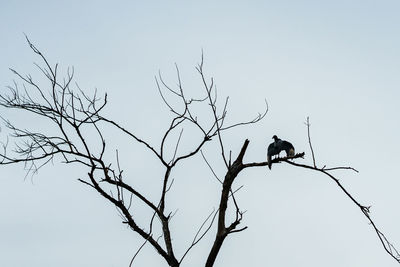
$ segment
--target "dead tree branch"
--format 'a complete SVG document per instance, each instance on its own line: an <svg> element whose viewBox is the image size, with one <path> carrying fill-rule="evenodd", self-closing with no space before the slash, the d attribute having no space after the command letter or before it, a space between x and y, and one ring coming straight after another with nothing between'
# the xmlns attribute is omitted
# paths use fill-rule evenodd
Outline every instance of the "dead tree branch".
<svg viewBox="0 0 400 267"><path fill-rule="evenodd" d="M171 86L167 84L160 73L155 79L161 99L170 112L171 117L160 137L160 145L155 146L115 120L102 115L105 107L108 103L107 94L100 98L96 91L91 95L86 94L74 81L74 69L67 69L66 78L60 78L59 64L51 64L37 47L26 37L29 47L41 59L41 64L35 64L40 74L46 78L46 82L42 84L38 82L30 75L24 75L11 68L21 85L16 82L8 87L9 94L0 93L0 104L2 108L15 110L42 120L47 126L36 130L22 128L2 117L4 125L12 133L8 136L14 141L14 147L10 152L8 148L10 141L1 143L0 165L23 163L29 172L36 173L43 166L55 160L68 164L78 164L87 167L87 177L78 179L82 184L89 186L116 208L124 223L144 241L131 260L131 265L145 243L153 247L169 266L178 267L190 252L212 228L216 220L216 235L204 266L209 267L213 266L225 239L231 234L243 231L247 226L239 228L245 212L241 210L235 194L241 187L235 191L232 186L242 170L252 167L266 166L267 162L244 163L244 158L250 141L246 139L236 157L232 159L232 150L227 148L224 142L223 133L239 127L257 123L265 117L268 111L268 102L265 111L247 121L227 124L229 96L223 99L220 107L215 81L205 75L203 53L200 62L196 68L202 85L200 96L189 97L189 93L185 90L178 66L176 64L177 86ZM171 210L178 210L169 203L168 198L175 177L171 176L175 167L195 157L200 152L203 158L222 188L217 209L209 214L200 226L191 242L180 257L176 256L173 235L171 231L171 219L174 214ZM106 138L116 138L105 135L105 129L111 128L123 135L129 137L132 142L140 144L145 151L149 151L164 169L163 173L156 177L152 177L159 185L159 194L156 199L150 199L148 194L133 183L126 183L131 176L125 173L120 163L118 149L110 148ZM344 169L357 171L351 167L317 168L309 131L309 120L307 119L308 134L313 162L312 166L296 163L291 160L305 157L303 152L290 157L272 159L273 163L284 162L297 167L309 169L320 172L332 179L341 189L362 211L374 228L386 251L399 262L400 257L397 251L375 225L369 214L369 207L361 205L340 183L329 171ZM224 165L224 177L219 178L203 154L202 150L208 148L214 137L218 140L212 153L219 155ZM141 203L152 215L146 223L140 224L132 203ZM182 152L180 148L181 138L190 137L192 141L189 150ZM233 219L227 220L228 205L234 205ZM197 135L187 134L186 127L196 130ZM152 235L156 231L162 234L157 238ZM200 114L196 113L198 106L202 107ZM161 224L152 223L156 217Z"/></svg>
<svg viewBox="0 0 400 267"><path fill-rule="evenodd" d="M87 179L77 179L94 190L114 205L124 222L145 241L131 260L131 264L143 246L149 243L165 260L169 266L178 266L194 246L199 243L210 230L219 211L215 211L202 224L191 243L179 261L175 255L170 223L173 215L168 208L167 194L172 185L171 171L178 165L196 155L213 137L218 136L221 154L227 167L231 168L226 160L221 132L240 126L258 122L264 117L268 109L256 118L247 122L239 122L224 128L224 122L227 115L228 97L224 102L223 110L217 109L217 93L213 78L208 82L203 70L203 56L198 69L205 93L199 97L189 97L184 88L178 66L175 65L178 83L176 88L167 84L159 73L156 82L161 98L172 114L169 126L163 133L159 149L113 119L103 116L103 110L108 102L106 93L101 99L95 90L94 95L87 95L74 81L74 69L68 69L65 79L61 77L58 64L51 64L40 50L26 37L29 47L41 60L42 64L35 64L39 71L47 80L48 84L41 84L30 75L24 75L15 70L11 69L22 84L16 82L8 87L9 94L0 94L0 106L7 109L13 109L28 113L47 122L50 127L37 131L21 128L9 121L2 118L6 128L10 129L15 148L11 153L8 149L9 142L2 143L3 150L0 154L0 165L24 163L29 172L36 173L43 166L55 159L67 164L81 164L88 168ZM113 128L130 137L132 141L143 145L144 149L151 152L165 169L164 175L160 177L161 185L158 203L148 197L146 193L136 189L134 184L125 183L125 174L119 161L118 148L115 161L106 161L104 155L111 153L103 132L106 127ZM184 128L192 125L200 133L201 138L193 141L193 148L188 152L180 153L179 145L185 133ZM153 214L148 228L139 225L135 218L132 202L139 202L149 209ZM192 107L202 105L211 109L211 118L199 120ZM159 219L164 244L159 243L159 238L153 239L153 221L155 217ZM239 210L237 201L233 200L236 207L236 221L240 221L242 214ZM180 133L174 145L169 142L170 137L176 132ZM180 104L168 101L167 92L177 99ZM231 196L234 200L234 193L229 187L225 197L231 192ZM165 150L174 152L167 157ZM234 232L235 223L228 228ZM91 132L90 136L85 133ZM208 226L204 228L208 221Z"/></svg>

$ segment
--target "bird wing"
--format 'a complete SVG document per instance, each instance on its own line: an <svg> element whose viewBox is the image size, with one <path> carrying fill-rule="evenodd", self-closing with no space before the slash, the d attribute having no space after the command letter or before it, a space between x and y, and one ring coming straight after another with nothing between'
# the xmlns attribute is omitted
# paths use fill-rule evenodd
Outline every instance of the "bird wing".
<svg viewBox="0 0 400 267"><path fill-rule="evenodd" d="M271 143L268 147L267 152L267 160L269 169L271 169L271 158L274 154L275 155L279 154L280 150L279 149L276 145L276 142L273 142L275 143Z"/></svg>
<svg viewBox="0 0 400 267"><path fill-rule="evenodd" d="M270 156L276 155L280 152L278 148L275 143L276 142L272 143L268 146L267 155Z"/></svg>
<svg viewBox="0 0 400 267"><path fill-rule="evenodd" d="M282 141L281 150L285 150L285 151L288 157L289 156L293 156L295 151L294 147L290 142L286 141Z"/></svg>

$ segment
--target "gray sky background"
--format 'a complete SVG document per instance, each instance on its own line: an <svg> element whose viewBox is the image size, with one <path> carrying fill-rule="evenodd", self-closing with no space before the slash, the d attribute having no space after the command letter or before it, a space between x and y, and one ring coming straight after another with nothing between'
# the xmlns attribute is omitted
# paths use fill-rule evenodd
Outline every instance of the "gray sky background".
<svg viewBox="0 0 400 267"><path fill-rule="evenodd" d="M400 3L396 1L149 1L38 1L3 1L0 5L0 84L2 92L15 79L8 67L40 77L32 63L40 61L26 45L23 34L27 34L53 64L57 62L65 68L74 65L77 81L87 93L96 89L109 95L108 115L156 146L168 124L167 110L159 98L153 77L160 71L171 84L177 83L173 64L178 63L186 91L194 95L202 94L200 80L194 68L204 50L206 73L215 78L220 98L230 95L229 123L251 118L264 108L264 98L269 102L270 112L259 125L238 129L224 136L226 147L236 156L245 138L251 139L245 161L264 161L266 156L266 148L274 134L291 141L299 152L306 151L306 157L295 162L311 163L304 120L310 115L312 140L319 166L351 165L361 173L336 172L342 183L362 204L371 205L372 218L396 247L400 249L400 218L398 211L400 181L398 171L400 145L399 139L400 61ZM216 266L354 266L370 267L399 265L383 250L375 233L359 210L327 177L285 164L276 164L270 172L266 167L244 171L237 180L235 187L244 186L237 196L241 209L246 210L243 223L248 229L227 239L217 260ZM77 181L88 173L84 167L57 164L47 166L32 178L24 179L25 172L21 166L1 167L0 172L0 266L127 266L142 240L122 224L115 209L93 191ZM199 155L172 173L175 182L168 199L168 210L178 211L172 222L177 255L182 255L202 221L218 202L219 186ZM108 139L111 144L120 145L122 166L133 183L154 198L163 170L151 155L143 152L143 148L110 131ZM203 266L215 232L214 227L207 237L188 256L182 266ZM136 261L136 266L166 266L161 257L147 245ZM46 124L27 118L24 114L1 110L1 115L35 129L46 129ZM221 162L217 160L217 142L207 144L205 151L219 175L223 174ZM184 133L182 152L190 149L191 136ZM6 135L3 130L0 134L3 141ZM141 208L137 207L140 219Z"/></svg>

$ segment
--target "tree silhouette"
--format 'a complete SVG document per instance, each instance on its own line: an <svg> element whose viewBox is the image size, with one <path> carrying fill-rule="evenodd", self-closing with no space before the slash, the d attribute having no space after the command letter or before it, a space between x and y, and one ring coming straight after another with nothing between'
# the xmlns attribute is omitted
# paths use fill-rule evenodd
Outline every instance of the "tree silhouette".
<svg viewBox="0 0 400 267"><path fill-rule="evenodd" d="M57 64L52 66L42 52L26 38L31 50L41 58L42 66L35 64L47 81L47 85L38 82L30 75L23 75L12 69L11 70L19 79L22 86L16 82L8 87L9 93L0 95L0 105L5 108L21 110L46 120L51 130L34 131L16 126L13 122L3 118L5 126L11 131L10 138L15 140L12 151L9 151L10 141L3 142L3 150L0 156L0 165L24 163L30 173L35 173L43 166L53 161L60 161L67 164L79 164L87 167L87 179L77 179L91 188L116 207L125 224L143 240L143 244L131 259L130 266L144 245L149 244L161 255L169 266L180 266L193 247L199 243L205 235L215 230L212 225L216 224L216 234L205 263L206 267L213 266L225 239L230 235L245 230L246 226L240 226L244 214L235 198L236 190L232 189L236 178L247 168L268 166L266 161L244 163L244 157L251 141L246 138L239 152L233 151L226 147L222 134L241 126L250 126L262 120L268 112L268 104L264 111L249 121L226 124L225 119L228 113L228 98L224 99L220 108L213 78L206 78L203 57L196 68L203 86L198 98L189 97L183 87L178 66L176 66L177 86L172 87L165 82L161 74L156 77L156 84L161 97L171 114L170 126L161 133L161 144L156 147L112 118L103 116L103 110L108 103L107 96L99 97L96 91L90 96L74 84L74 69L68 69L65 77L60 77ZM219 207L212 211L202 223L190 244L182 255L177 255L174 250L173 238L170 230L172 214L168 205L167 196L173 182L171 171L177 166L201 153L212 174L221 184ZM120 164L118 150L112 151L108 150L104 128L108 127L118 130L132 141L141 144L143 150L150 151L164 169L164 173L160 180L160 191L158 199L151 199L135 185L127 182ZM308 118L306 122L313 165L300 164L293 160L305 157L305 153L298 153L291 157L276 157L271 163L282 162L295 167L309 169L320 173L330 178L361 211L372 226L387 253L400 263L400 256L398 252L378 228L370 216L369 207L361 204L349 193L332 173L336 170L357 171L350 167L317 167L310 136L310 124ZM225 168L225 175L222 179L217 176L202 150L205 146L212 146L218 151ZM194 138L189 152L181 153L179 148L184 129L192 126L201 138ZM133 212L132 202L140 202L153 214L146 225L139 223L139 215ZM167 145L167 139L178 132L178 137L174 145ZM227 220L228 205L232 206L233 214ZM208 112L196 112L199 106L208 109ZM163 234L157 237L155 227ZM175 100L169 100L172 95Z"/></svg>

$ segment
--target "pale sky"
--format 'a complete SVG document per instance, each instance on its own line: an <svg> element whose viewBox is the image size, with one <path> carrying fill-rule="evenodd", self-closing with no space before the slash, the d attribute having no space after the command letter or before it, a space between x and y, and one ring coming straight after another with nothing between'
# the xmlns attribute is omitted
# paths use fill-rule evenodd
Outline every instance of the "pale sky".
<svg viewBox="0 0 400 267"><path fill-rule="evenodd" d="M195 94L201 91L201 82L194 68L204 50L206 74L215 78L220 98L230 96L228 120L232 122L251 118L264 108L264 98L269 102L269 112L264 120L255 126L239 128L223 137L226 146L235 156L246 138L251 139L245 161L265 161L266 149L274 134L293 143L297 152L305 151L306 157L295 162L312 164L304 120L310 116L312 140L319 166L351 166L359 170L358 174L338 170L337 176L343 184L362 204L371 205L371 216L393 244L400 249L400 218L398 211L400 181L398 172L400 124L399 118L400 84L400 3L396 1L116 1L37 1L3 1L0 5L0 89L3 93L15 78L8 68L40 77L32 62L40 61L30 50L24 38L24 32L53 64L58 63L64 70L69 66L75 67L76 81L88 94L96 88L109 95L108 115L157 147L168 122L167 108L162 105L154 80L159 70L171 84L176 84L175 63L179 66L186 91ZM362 267L399 266L383 249L374 231L360 211L331 180L319 174L282 163L274 165L270 172L267 167L247 170L240 174L234 187L244 186L237 194L240 207L247 211L241 224L249 229L227 238L215 265L223 267L256 266L336 267L341 266ZM37 175L26 177L22 165L0 167L0 266L14 267L71 266L127 266L136 250L142 243L142 239L123 225L114 207L88 187L78 182L77 178L85 178L88 171L83 167L53 163L40 170ZM176 254L181 255L190 243L202 221L218 204L220 187L198 154L171 174L175 181L168 199L168 209L177 212L171 223ZM152 197L162 178L163 170L154 157L126 138L114 136L115 132L108 132L110 143L119 146L122 167L135 185ZM203 266L216 231L215 227L187 257L181 266ZM147 244L133 266L167 266L154 249ZM27 119L24 114L0 109L1 115L26 127L45 130L47 126L38 121ZM219 175L224 175L221 161L214 161L219 148L214 140L204 150ZM183 136L183 150L190 149L190 135ZM4 141L6 137L1 125L0 140Z"/></svg>

